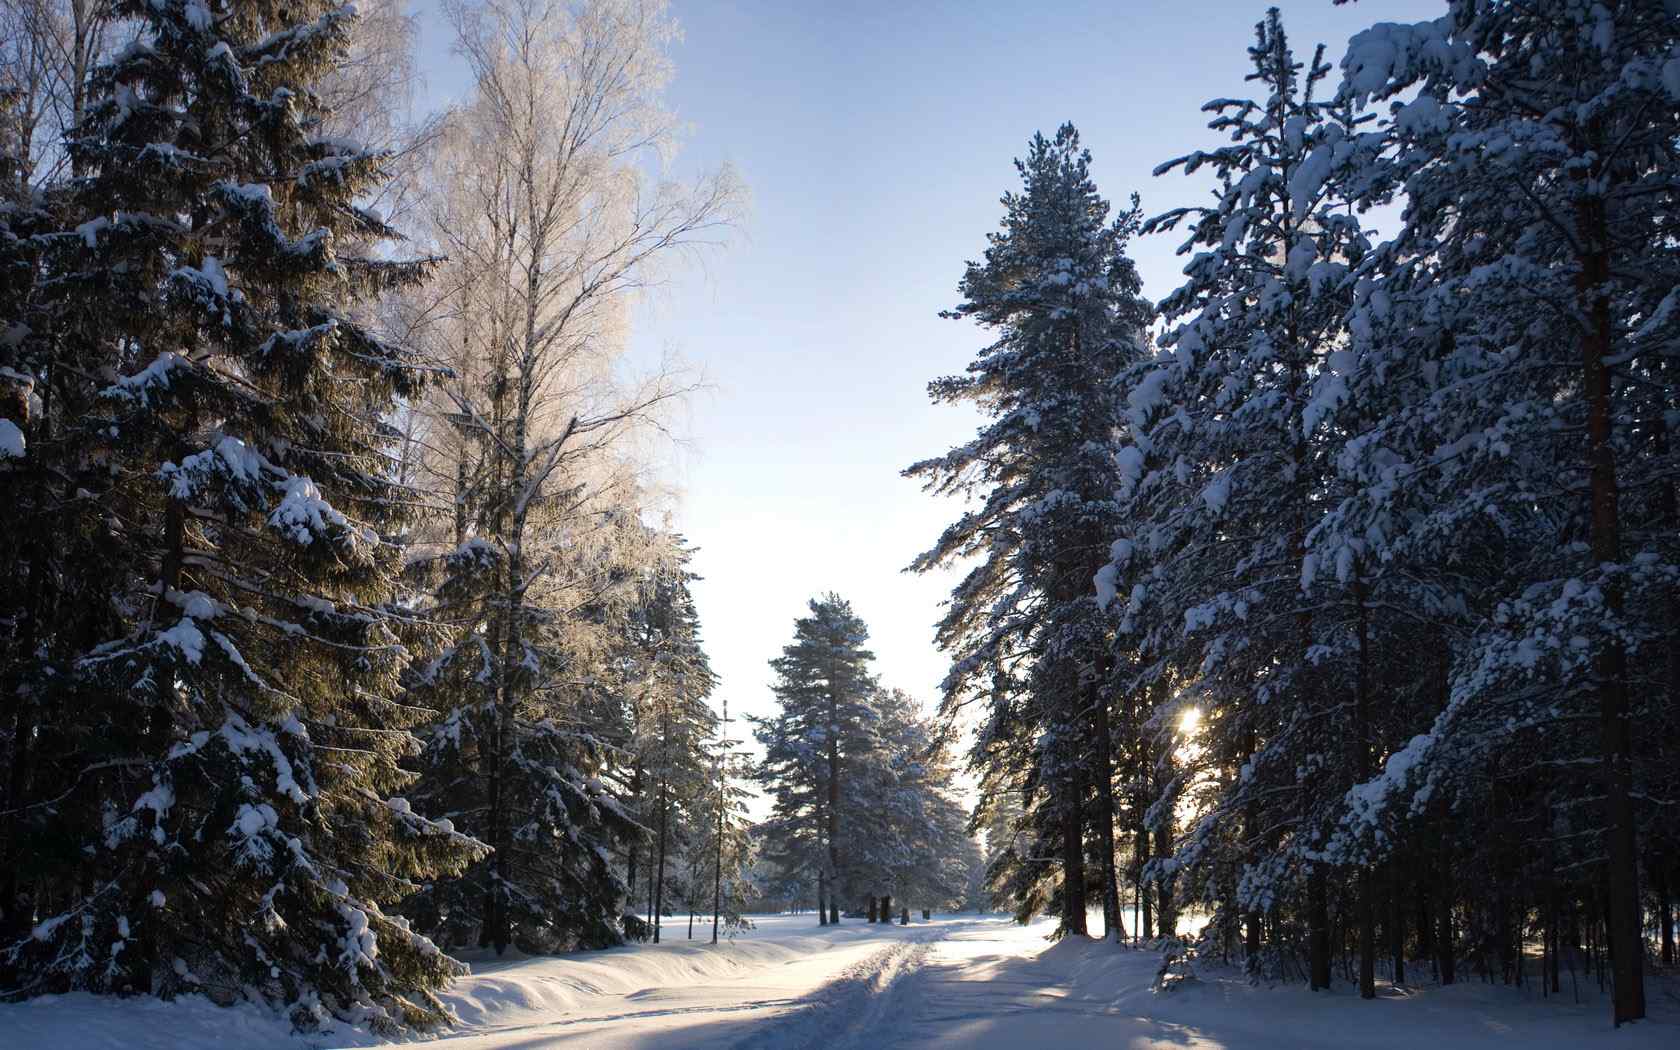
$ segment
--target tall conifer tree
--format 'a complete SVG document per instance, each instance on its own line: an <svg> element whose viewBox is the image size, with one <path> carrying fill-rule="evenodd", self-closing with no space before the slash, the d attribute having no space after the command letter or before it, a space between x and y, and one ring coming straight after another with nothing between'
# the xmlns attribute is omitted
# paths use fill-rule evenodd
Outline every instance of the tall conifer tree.
<svg viewBox="0 0 1680 1050"><path fill-rule="evenodd" d="M1023 187L1004 196L1001 228L990 235L983 262L969 262L959 288L964 300L947 317L973 320L997 335L962 375L930 384L934 401L974 403L990 417L974 440L906 470L936 493L979 497L980 505L949 527L911 569L923 572L972 557L981 559L956 589L936 637L954 661L944 685L946 717L978 699L992 708L973 755L989 796L1024 788L1036 841L1032 856L1060 854L1062 930L1085 933L1087 799L1093 796L1103 908L1113 933L1119 935L1114 825L1109 633L1097 611L1092 580L1107 560L1113 533L1115 436L1123 405L1114 379L1138 358L1151 313L1124 245L1138 227L1137 205L1113 219L1089 174L1090 157L1070 123L1049 139L1035 134L1017 168Z"/></svg>
<svg viewBox="0 0 1680 1050"><path fill-rule="evenodd" d="M66 887L15 953L25 990L61 986L163 994L200 990L223 1002L248 995L292 1006L299 1024L351 1015L386 1028L439 1019L443 1010L431 992L458 967L386 907L481 849L471 840L415 813L400 794L410 779L397 762L412 749L411 715L393 700L417 628L394 606L406 497L392 481L390 412L419 385L409 354L362 321L356 302L423 277L426 266L349 250L393 233L357 201L381 179L381 156L323 134L324 111L312 87L342 53L354 8L327 3L124 2L114 12L138 28L134 41L98 72L85 121L74 138L76 229L57 242L57 337L82 348L88 370L111 378L87 413L67 428L86 508L71 528L99 530L106 560L73 570L96 573L108 595L78 631L86 646L53 685L56 703L78 713L54 732L58 760L72 765L67 794L51 812L67 845L52 876Z"/></svg>

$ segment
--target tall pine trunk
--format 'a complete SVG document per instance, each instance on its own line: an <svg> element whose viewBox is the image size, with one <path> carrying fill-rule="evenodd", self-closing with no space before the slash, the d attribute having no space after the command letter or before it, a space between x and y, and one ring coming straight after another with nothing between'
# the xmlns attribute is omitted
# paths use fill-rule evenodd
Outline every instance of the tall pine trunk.
<svg viewBox="0 0 1680 1050"><path fill-rule="evenodd" d="M1263 916L1258 908L1250 908L1245 915L1245 967L1251 976L1257 975L1262 948ZM1251 798L1244 803L1244 832L1246 840L1245 854L1250 864L1258 861L1261 831L1261 821L1258 804ZM1243 734L1242 752L1238 770L1251 759L1257 747L1255 731L1251 728Z"/></svg>
<svg viewBox="0 0 1680 1050"><path fill-rule="evenodd" d="M1069 770L1063 782L1065 794L1062 800L1063 904L1063 933L1068 934L1088 935L1082 811L1083 789L1076 749L1064 748L1064 758L1069 762Z"/></svg>
<svg viewBox="0 0 1680 1050"><path fill-rule="evenodd" d="M1357 654L1356 687L1353 776L1356 783L1363 783L1370 774L1370 690L1369 615L1367 605L1367 588L1362 575L1354 583L1357 630ZM1358 878L1359 990L1362 999L1373 999L1375 995L1375 969L1376 941L1374 901L1375 883L1369 865L1362 865Z"/></svg>
<svg viewBox="0 0 1680 1050"><path fill-rule="evenodd" d="M1145 941L1155 937L1154 915L1152 882L1145 877L1145 869L1150 858L1150 840L1148 830L1140 818L1135 834L1135 849L1138 875L1137 879L1140 913L1139 921L1140 935Z"/></svg>
<svg viewBox="0 0 1680 1050"><path fill-rule="evenodd" d="M1654 887L1657 896L1661 933L1661 960L1664 967L1673 967L1676 961L1675 918L1669 880L1669 861L1665 856L1659 856L1653 865Z"/></svg>
<svg viewBox="0 0 1680 1050"><path fill-rule="evenodd" d="M1311 866L1308 881L1309 967L1311 990L1328 990L1331 985L1331 937L1328 910L1328 887L1324 865L1315 862Z"/></svg>
<svg viewBox="0 0 1680 1050"><path fill-rule="evenodd" d="M1403 869L1398 854L1390 857L1388 865L1389 883L1387 928L1393 973L1392 980L1394 985L1403 986L1406 980L1405 965L1406 933L1405 882Z"/></svg>
<svg viewBox="0 0 1680 1050"><path fill-rule="evenodd" d="M724 699L722 709L723 737L720 741L720 756L717 763L718 791L714 875L714 909L711 940L714 945L718 942L721 907L721 868L723 851L726 809L726 767L721 749L727 745L728 717L727 699Z"/></svg>
<svg viewBox="0 0 1680 1050"><path fill-rule="evenodd" d="M657 866L654 874L655 882L655 890L653 920L653 943L660 943L664 899L663 894L667 854L669 804L667 783L662 777L660 792L660 813L657 850Z"/></svg>
<svg viewBox="0 0 1680 1050"><path fill-rule="evenodd" d="M1121 916L1116 858L1114 778L1111 749L1110 720L1107 700L1100 681L1094 685L1095 733L1094 746L1098 760L1097 772L1100 779L1097 792L1099 837L1103 855L1103 877L1105 937L1112 936L1118 944L1125 944L1126 933Z"/></svg>
<svg viewBox="0 0 1680 1050"><path fill-rule="evenodd" d="M831 669L829 695L830 715L827 745L828 773L827 841L830 882L830 900L829 923L839 924L839 911L837 902L840 865L838 848L840 779L838 692L834 682L834 673Z"/></svg>
<svg viewBox="0 0 1680 1050"><path fill-rule="evenodd" d="M503 793L505 669L500 663L485 685L490 724L484 738L489 748L481 757L481 771L486 787L485 840L492 850L486 869L478 947L494 947L499 955L508 943L503 859L507 840ZM513 483L505 437L508 418L508 394L511 381L508 349L499 321L492 324L489 345L497 349L492 376L492 417L491 422L492 476L489 490L491 535L506 546L508 522L508 492ZM488 616L486 645L491 653L502 654L510 626L505 605ZM510 590L511 569L505 564L498 564L492 582L492 601L499 601ZM503 265L512 266L511 246Z"/></svg>
<svg viewBox="0 0 1680 1050"><path fill-rule="evenodd" d="M1164 871L1157 880L1158 918L1160 937L1176 937L1177 911L1175 892L1176 875ZM1155 854L1164 859L1171 859L1175 849L1170 814L1155 831Z"/></svg>
<svg viewBox="0 0 1680 1050"><path fill-rule="evenodd" d="M829 925L828 912L828 904L831 888L826 876L826 814L819 814L817 832L818 853L823 855L819 860L817 867L817 909L820 926Z"/></svg>
<svg viewBox="0 0 1680 1050"><path fill-rule="evenodd" d="M1608 872L1607 929L1614 979L1613 1020L1616 1025L1646 1016L1642 969L1643 945L1637 873L1637 847L1631 791L1633 761L1624 649L1613 636L1601 642L1594 664L1601 729L1601 755ZM1612 348L1612 325L1608 292L1610 273L1607 220L1602 196L1584 196L1578 206L1578 233L1583 252L1577 283L1586 326L1581 343L1584 395L1587 400L1587 456L1590 473L1591 550L1595 565L1615 564L1620 560L1619 492L1612 434L1612 377L1608 361ZM1613 618L1622 611L1622 589L1614 576L1602 582L1605 609Z"/></svg>
<svg viewBox="0 0 1680 1050"><path fill-rule="evenodd" d="M1438 859L1436 894L1436 923L1435 942L1439 980L1443 986L1455 983L1455 972L1452 869L1449 845L1443 837Z"/></svg>

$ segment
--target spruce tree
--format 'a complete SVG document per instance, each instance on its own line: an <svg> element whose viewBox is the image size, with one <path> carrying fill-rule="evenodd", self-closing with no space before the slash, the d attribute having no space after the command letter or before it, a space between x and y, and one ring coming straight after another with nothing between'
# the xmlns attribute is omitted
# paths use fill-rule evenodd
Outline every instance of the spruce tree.
<svg viewBox="0 0 1680 1050"><path fill-rule="evenodd" d="M753 826L746 807L754 795L744 782L751 772L746 753L736 750L742 741L730 736L727 700L723 701L722 727L713 745L713 811L692 851L702 872L710 862L712 919L711 942L717 944L719 936L753 928L746 914L755 888L749 876L756 857ZM702 906L706 899L702 889Z"/></svg>
<svg viewBox="0 0 1680 1050"><path fill-rule="evenodd" d="M837 924L842 900L853 900L865 890L854 879L853 861L859 828L850 790L861 759L878 748L878 714L873 703L876 686L867 665L874 655L864 647L869 630L845 599L831 592L809 603L810 614L795 621L794 639L771 664L777 678L772 687L781 708L776 716L754 720L755 733L766 752L757 777L772 794L773 810L765 852L787 870L813 873L820 884L819 918Z"/></svg>
<svg viewBox="0 0 1680 1050"><path fill-rule="evenodd" d="M877 694L880 747L860 761L858 773L849 779L848 788L855 800L851 808L865 831L852 837L857 851L852 860L856 881L874 894L886 893L909 908L944 909L962 901L973 870L982 866L977 848L968 833L966 816L953 791L954 771L936 723L924 715L916 701L902 690L890 689Z"/></svg>
<svg viewBox="0 0 1680 1050"><path fill-rule="evenodd" d="M137 28L133 42L98 72L86 117L69 147L82 178L74 184L74 226L55 242L57 337L83 355L82 372L110 377L95 401L57 438L76 448L81 513L69 520L71 543L96 541L104 556L70 567L107 595L71 629L81 649L52 683L53 704L76 714L53 727L54 758L71 769L49 833L65 846L49 876L62 888L23 944L11 947L24 991L63 986L161 995L197 990L225 1003L245 996L287 1005L301 1027L339 1016L390 1029L443 1017L433 990L460 968L386 906L482 852L478 843L418 814L403 797L413 717L394 697L418 629L395 605L407 497L392 480L390 413L420 385L409 354L359 319L358 301L423 278L427 266L348 250L393 233L358 201L381 180L381 156L325 135L315 85L342 52L354 9L330 3L123 3L112 10Z"/></svg>
<svg viewBox="0 0 1680 1050"><path fill-rule="evenodd" d="M467 833L498 845L456 878L434 879L406 908L423 928L436 931L447 945L477 945L501 952L511 945L532 953L619 944L624 885L612 856L644 834L614 778L620 748L628 736L629 701L600 639L630 631L637 610L639 566L623 563L616 543L579 545L545 556L542 575L526 579L516 606L506 601L511 567L501 545L474 534L453 550L412 566L433 584L422 610L451 628L451 637L407 679L409 702L432 712L418 766L417 800ZM640 543L646 527L626 514L607 509L589 523L596 531L623 532ZM494 535L495 507L480 503L472 525Z"/></svg>
<svg viewBox="0 0 1680 1050"><path fill-rule="evenodd" d="M42 869L47 842L40 837L40 808L32 804L38 786L50 789L51 763L41 763L48 711L41 686L50 681L49 658L58 588L48 581L57 572L65 545L54 538L63 525L62 482L53 480L62 463L49 464L53 430L44 394L57 350L50 338L51 324L42 300L44 234L53 230L52 195L28 185L26 144L9 133L0 136L0 462L0 498L8 509L7 542L0 554L0 577L15 582L0 600L0 724L0 880L0 945L25 936L35 904L31 888ZM9 129L21 100L0 90L0 125ZM0 959L0 988L12 985L10 969Z"/></svg>

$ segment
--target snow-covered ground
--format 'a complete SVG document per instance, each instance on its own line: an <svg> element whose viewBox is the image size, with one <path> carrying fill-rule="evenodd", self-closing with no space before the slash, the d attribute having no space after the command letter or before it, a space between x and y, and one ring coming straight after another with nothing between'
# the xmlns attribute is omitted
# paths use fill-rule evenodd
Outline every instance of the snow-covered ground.
<svg viewBox="0 0 1680 1050"><path fill-rule="evenodd" d="M1470 981L1447 989L1384 990L1375 1003L1360 1002L1345 983L1329 997L1294 987L1256 989L1235 978L1194 981L1165 994L1151 990L1160 956L1087 941L1045 942L1048 922L1021 928L1002 918L944 917L902 928L848 921L836 929L819 929L808 915L759 918L757 929L721 946L683 940L683 924L674 923L672 942L564 957L482 961L447 995L461 1023L438 1041L439 1050L542 1050L561 1047L780 1050L939 1045L989 1049L1089 1045L1144 1050L1296 1050L1456 1050L1479 1047L1542 1050L1605 1047L1672 1050L1680 1044L1680 1004L1665 987L1652 987L1652 1020L1614 1033L1596 988L1577 1006L1569 993L1542 1003L1517 990ZM0 1007L0 1048L285 1048L372 1044L368 1033L342 1032L305 1041L287 1034L284 1023L253 1009L221 1010L199 1000L166 1004L72 995Z"/></svg>

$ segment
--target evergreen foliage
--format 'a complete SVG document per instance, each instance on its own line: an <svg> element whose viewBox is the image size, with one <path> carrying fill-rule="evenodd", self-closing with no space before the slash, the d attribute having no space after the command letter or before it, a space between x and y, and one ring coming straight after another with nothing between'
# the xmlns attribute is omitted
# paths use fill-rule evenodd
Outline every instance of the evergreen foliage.
<svg viewBox="0 0 1680 1050"><path fill-rule="evenodd" d="M684 637L692 674L711 686L686 585L650 569L681 563L676 541L646 527L623 445L630 420L675 392L662 380L628 401L554 423L547 414L555 384L600 370L575 348L619 344L619 307L651 259L720 222L733 189L725 173L685 197L667 186L650 205L588 154L658 141L658 116L608 105L562 186L599 206L596 224L548 246L598 261L588 237L635 228L598 282L562 311L575 325L538 327L506 297L476 300L491 319L491 353L439 361L433 349L459 331L424 311L442 260L401 258L397 232L377 210L403 157L350 142L346 128L400 139L392 104L406 89L413 26L398 9L375 3L370 27L348 5L230 0L118 1L96 11L76 7L75 40L33 39L18 46L65 50L48 98L0 93L0 478L10 517L0 568L14 584L0 600L0 995L74 990L255 1000L285 1010L301 1029L342 1020L390 1033L447 1019L435 990L464 968L429 938L544 950L618 942L625 845L645 837L628 799L634 706L668 670L625 660L647 626ZM536 90L615 91L655 111L670 23L654 3L568 8L563 29L618 62L606 74L579 52L529 73ZM447 402L455 499L434 500L438 448L418 424ZM666 749L711 796L711 737L692 732ZM598 84L565 81L565 61L596 71ZM74 114L52 142L39 115ZM118 28L126 44L97 62Z"/></svg>
<svg viewBox="0 0 1680 1050"><path fill-rule="evenodd" d="M821 922L838 922L843 905L866 913L868 901L884 894L927 907L943 906L961 898L969 865L978 861L950 792L951 769L942 757L938 736L908 695L880 689L869 669L868 628L847 601L832 592L809 603L810 614L795 620L794 639L772 663L779 709L775 715L749 719L765 753L755 775L772 802L771 814L761 825L761 855L775 867L780 892L799 899L814 890Z"/></svg>
<svg viewBox="0 0 1680 1050"><path fill-rule="evenodd" d="M1062 856L1060 887L1046 886L1056 867L1038 860L998 873L1028 914L1056 900L1065 932L1085 932L1085 826L1095 824L1102 899L1111 930L1119 933L1114 832L1109 628L1098 614L1091 580L1107 561L1116 515L1113 475L1122 392L1112 380L1137 357L1151 313L1124 245L1139 227L1137 204L1114 219L1089 176L1089 156L1071 123L1050 139L1034 135L1026 159L1015 162L1023 187L1004 196L1001 229L989 235L983 263L969 262L959 288L965 301L943 316L971 319L998 336L961 375L934 381L929 393L936 402L967 401L980 407L991 419L972 441L906 470L934 493L975 497L978 506L962 515L912 567L917 572L978 559L955 591L936 637L953 658L942 707L949 718L972 703L989 706L971 760L982 778L983 807L995 806L1005 795L1019 795L1033 836L1030 849L1007 858Z"/></svg>
<svg viewBox="0 0 1680 1050"><path fill-rule="evenodd" d="M944 717L988 703L977 754L993 884L1025 916L1061 903L1064 929L1080 929L1065 897L1086 887L1092 828L1101 862L1126 853L1147 936L1188 903L1209 914L1199 950L1243 958L1254 976L1332 983L1334 956L1356 957L1360 992L1371 998L1379 968L1402 984L1419 964L1449 984L1465 961L1506 981L1522 981L1525 953L1542 944L1542 986L1556 992L1563 958L1608 958L1616 1023L1642 1018L1645 954L1674 959L1675 822L1662 783L1672 767L1680 622L1671 441L1676 282L1671 205L1680 181L1680 29L1673 3L1456 3L1431 22L1377 25L1352 39L1336 86L1322 50L1299 62L1273 9L1250 51L1252 99L1220 97L1204 107L1226 144L1161 165L1215 177L1213 201L1137 224L1144 234L1184 229L1185 283L1163 300L1157 349L1084 374L1042 366L1017 383L1107 423L1089 491L1113 496L1078 505L1049 460L1012 458L1059 430L1002 380L1035 330L1010 313L1041 294L1008 268L1018 197L983 266L970 264L964 314L1006 333L963 378L934 384L935 397L972 396L995 417L976 442L913 469L940 490L981 498L917 567L974 557L937 637L953 653ZM1090 578L1092 606L1060 621L1024 557L1051 520L1051 504L1083 506L1112 545ZM1094 666L1112 729L1095 749L1114 766L1054 755L1071 732L1070 674ZM1032 630L1081 624L1091 648L1027 644ZM1386 205L1401 208L1399 232L1379 242L1356 216ZM1102 842L1102 791L1135 837ZM1042 817L1059 789L1061 821ZM1064 900L1044 885L1058 867Z"/></svg>
<svg viewBox="0 0 1680 1050"><path fill-rule="evenodd" d="M389 909L425 879L455 870L483 850L477 842L415 812L400 794L413 778L398 765L414 748L414 714L396 701L398 679L426 629L396 606L407 500L392 476L390 412L420 387L413 357L358 318L357 301L424 279L428 266L355 250L394 233L357 201L381 176L382 156L327 136L314 86L343 50L354 9L326 3L243 3L216 11L193 0L177 4L117 3L112 12L137 26L134 41L96 72L86 117L68 146L81 177L67 187L62 233L41 239L49 255L42 295L55 342L75 357L27 362L67 396L50 407L54 431L40 443L62 485L61 543L31 552L63 588L9 675L39 695L31 739L52 749L12 798L39 800L21 847L38 861L35 899L6 905L37 918L27 939L6 948L22 991L69 987L162 994L199 990L223 1002L244 996L290 1005L300 1026L338 1016L389 1028L439 1019L442 1009L431 992L459 967ZM77 591L102 595L72 610Z"/></svg>

